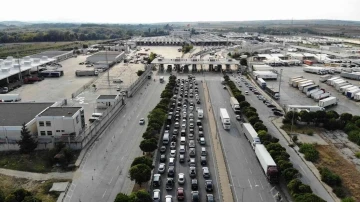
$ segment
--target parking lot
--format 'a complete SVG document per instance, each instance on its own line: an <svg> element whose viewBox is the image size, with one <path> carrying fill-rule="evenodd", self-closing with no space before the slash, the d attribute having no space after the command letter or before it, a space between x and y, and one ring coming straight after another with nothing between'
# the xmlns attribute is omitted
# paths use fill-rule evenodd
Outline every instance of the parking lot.
<svg viewBox="0 0 360 202"><path fill-rule="evenodd" d="M86 60L86 56L79 56L76 58L70 58L61 62L59 62L62 66L64 72L64 76L56 78L46 78L42 81L31 84L27 84L11 92L13 94L20 94L22 101L35 101L39 102L43 101L58 101L65 98L71 98L71 94L85 84L91 81L95 77L75 77L75 71L77 70L86 69L85 65L79 65L80 62L84 62Z"/></svg>
<svg viewBox="0 0 360 202"><path fill-rule="evenodd" d="M293 87L288 84L289 78L296 76L302 76L306 79L313 80L317 84L319 84L319 87L326 90L326 92L330 92L332 97L333 95L339 99L337 106L330 107L327 109L332 109L340 113L348 112L349 113L360 114L360 109L359 107L360 103L349 99L345 96L338 92L334 87L330 86L325 83L321 83L319 80L320 75L315 74L307 73L303 71L303 67L277 67L275 68L279 73L281 68L283 70L282 77L282 81L280 91L280 98L279 102L281 106L288 105L318 105L318 103L312 99L307 97L304 93L300 92L298 89ZM278 90L279 84L279 80L277 81L266 81L268 87L272 87ZM334 74L333 77L339 77L357 86L360 85L358 81L343 78L338 74Z"/></svg>
<svg viewBox="0 0 360 202"><path fill-rule="evenodd" d="M178 188L182 186L185 197L184 201L192 201L192 195L198 193L199 197L197 201L206 201L207 194L213 194L214 199L218 197L218 191L216 166L213 159L212 146L209 135L209 128L206 111L204 103L204 93L201 85L191 84L180 82L176 95L173 99L173 102L170 110L173 114L173 118L166 127L165 133L169 133L169 140L167 144L166 135L161 138L161 145L154 170L155 175L159 174L160 178L159 183L154 176L152 182L152 190L160 190L161 199L164 200L167 195L171 195L173 199L177 198ZM211 180L212 188L206 191L205 180ZM179 182L179 173L182 173L185 179L184 183ZM197 108L204 109L203 114L203 118L198 118L201 113ZM209 170L209 176L204 175L203 168ZM168 183L168 178L173 178L174 184ZM174 175L169 174L169 168L174 170ZM189 84L187 95L185 92ZM182 92L181 83L184 87ZM158 168L163 166L163 170ZM195 179L197 186L195 186ZM165 187L172 187L168 189ZM198 86L198 92L196 89ZM173 163L174 165L170 168Z"/></svg>

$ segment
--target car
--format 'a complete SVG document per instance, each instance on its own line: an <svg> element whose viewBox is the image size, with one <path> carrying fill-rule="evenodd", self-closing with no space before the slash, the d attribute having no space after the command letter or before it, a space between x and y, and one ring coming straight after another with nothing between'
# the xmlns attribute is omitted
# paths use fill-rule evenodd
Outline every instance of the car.
<svg viewBox="0 0 360 202"><path fill-rule="evenodd" d="M194 140L190 140L189 143L189 148L195 148L195 141Z"/></svg>
<svg viewBox="0 0 360 202"><path fill-rule="evenodd" d="M192 98L193 98L193 93L189 93L189 97Z"/></svg>
<svg viewBox="0 0 360 202"><path fill-rule="evenodd" d="M184 154L180 154L179 157L179 162L181 163L185 162L185 155Z"/></svg>
<svg viewBox="0 0 360 202"><path fill-rule="evenodd" d="M163 174L165 171L166 167L165 163L160 163L158 169L158 173Z"/></svg>
<svg viewBox="0 0 360 202"><path fill-rule="evenodd" d="M276 106L272 104L268 104L267 107L271 108L275 108Z"/></svg>
<svg viewBox="0 0 360 202"><path fill-rule="evenodd" d="M184 154L186 151L186 150L184 145L180 145L179 152L180 154Z"/></svg>
<svg viewBox="0 0 360 202"><path fill-rule="evenodd" d="M241 116L240 115L236 115L236 120L240 120L239 121L241 120Z"/></svg>
<svg viewBox="0 0 360 202"><path fill-rule="evenodd" d="M273 108L270 110L275 111L282 112L282 111L276 108Z"/></svg>
<svg viewBox="0 0 360 202"><path fill-rule="evenodd" d="M188 139L191 140L195 139L194 138L194 133L189 133L188 135Z"/></svg>
<svg viewBox="0 0 360 202"><path fill-rule="evenodd" d="M191 194L192 198L192 202L199 202L200 201L199 192L197 191L192 191Z"/></svg>
<svg viewBox="0 0 360 202"><path fill-rule="evenodd" d="M178 183L180 184L184 184L185 182L185 174L183 173L179 173L178 176Z"/></svg>
<svg viewBox="0 0 360 202"><path fill-rule="evenodd" d="M193 111L194 107L193 106L189 106L189 110L192 111Z"/></svg>
<svg viewBox="0 0 360 202"><path fill-rule="evenodd" d="M160 157L160 162L166 162L166 154L161 154Z"/></svg>
<svg viewBox="0 0 360 202"><path fill-rule="evenodd" d="M189 156L191 157L195 157L196 156L196 152L195 148L190 148L189 151Z"/></svg>
<svg viewBox="0 0 360 202"><path fill-rule="evenodd" d="M196 167L190 167L189 170L189 174L191 178L195 178L196 176Z"/></svg>
<svg viewBox="0 0 360 202"><path fill-rule="evenodd" d="M189 113L189 118L192 119L194 118L194 114L193 113ZM190 105L190 107L191 107L191 106Z"/></svg>
<svg viewBox="0 0 360 202"><path fill-rule="evenodd" d="M196 124L198 125L196 126L202 126L202 124L201 120L197 120Z"/></svg>
<svg viewBox="0 0 360 202"><path fill-rule="evenodd" d="M177 122L179 121L175 122L174 127L175 128L179 128L180 126L179 122Z"/></svg>
<svg viewBox="0 0 360 202"><path fill-rule="evenodd" d="M175 128L173 131L174 136L175 135L178 135L179 132L178 129Z"/></svg>
<svg viewBox="0 0 360 202"><path fill-rule="evenodd" d="M144 125L145 124L145 120L146 119L142 118L139 120L139 124L141 125Z"/></svg>
<svg viewBox="0 0 360 202"><path fill-rule="evenodd" d="M172 137L171 141L176 142L177 142L177 136L176 135L172 135Z"/></svg>
<svg viewBox="0 0 360 202"><path fill-rule="evenodd" d="M214 202L214 198L213 194L207 194L206 197L206 202Z"/></svg>
<svg viewBox="0 0 360 202"><path fill-rule="evenodd" d="M170 147L171 150L174 150L176 147L176 142L171 142Z"/></svg>
<svg viewBox="0 0 360 202"><path fill-rule="evenodd" d="M183 113L183 117L187 117L187 112L185 110Z"/></svg>
<svg viewBox="0 0 360 202"><path fill-rule="evenodd" d="M175 167L173 166L169 166L168 171L168 175L167 173L168 177L174 177L175 173Z"/></svg>
<svg viewBox="0 0 360 202"><path fill-rule="evenodd" d="M204 136L203 138L202 136L199 140L200 145L205 145L206 143Z"/></svg>
<svg viewBox="0 0 360 202"><path fill-rule="evenodd" d="M200 100L197 100L197 104L201 104Z"/></svg>
<svg viewBox="0 0 360 202"><path fill-rule="evenodd" d="M191 189L194 190L198 190L198 183L197 179L192 179L191 182Z"/></svg>
<svg viewBox="0 0 360 202"><path fill-rule="evenodd" d="M170 150L170 157L171 157L175 158L176 154L176 150Z"/></svg>
<svg viewBox="0 0 360 202"><path fill-rule="evenodd" d="M254 91L255 96L256 95L260 95L261 94L257 91Z"/></svg>
<svg viewBox="0 0 360 202"><path fill-rule="evenodd" d="M223 85L223 89L226 89L226 87L227 86Z"/></svg>
<svg viewBox="0 0 360 202"><path fill-rule="evenodd" d="M177 198L180 202L181 201L185 199L185 193L183 188L182 187L178 187L177 192Z"/></svg>
<svg viewBox="0 0 360 202"><path fill-rule="evenodd" d="M199 138L200 137L204 137L204 135L203 131L198 131Z"/></svg>
<svg viewBox="0 0 360 202"><path fill-rule="evenodd" d="M274 115L279 116L283 116L285 115L281 112L277 111L273 111Z"/></svg>
<svg viewBox="0 0 360 202"><path fill-rule="evenodd" d="M167 178L166 181L166 190L172 190L174 185L174 179L172 178Z"/></svg>
<svg viewBox="0 0 360 202"><path fill-rule="evenodd" d="M212 180L206 180L205 183L205 187L207 192L212 192L213 190L213 184Z"/></svg>
<svg viewBox="0 0 360 202"><path fill-rule="evenodd" d="M183 118L182 121L183 125L185 122L185 125L187 121L186 118Z"/></svg>
<svg viewBox="0 0 360 202"><path fill-rule="evenodd" d="M207 164L207 157L205 156L200 156L200 162L202 166L203 164L203 166Z"/></svg>
<svg viewBox="0 0 360 202"><path fill-rule="evenodd" d="M187 105L185 103L183 106L184 109L187 109Z"/></svg>
<svg viewBox="0 0 360 202"><path fill-rule="evenodd" d="M160 153L165 153L167 148L165 147L167 146L161 146L160 149Z"/></svg>
<svg viewBox="0 0 360 202"><path fill-rule="evenodd" d="M206 178L210 178L210 172L208 167L203 167L202 169L203 173L203 177Z"/></svg>
<svg viewBox="0 0 360 202"><path fill-rule="evenodd" d="M166 125L165 130L170 130L170 125Z"/></svg>
<svg viewBox="0 0 360 202"><path fill-rule="evenodd" d="M198 125L198 130L201 131L203 131L203 127L200 125L199 127Z"/></svg>
<svg viewBox="0 0 360 202"><path fill-rule="evenodd" d="M153 198L152 196L153 202L161 202L161 191L158 189L154 189L153 192Z"/></svg>
<svg viewBox="0 0 360 202"><path fill-rule="evenodd" d="M247 91L245 91L245 95L249 95L249 92Z"/></svg>
<svg viewBox="0 0 360 202"><path fill-rule="evenodd" d="M182 129L186 129L186 123L182 123L181 127Z"/></svg>
<svg viewBox="0 0 360 202"><path fill-rule="evenodd" d="M178 97L178 101L182 101L182 97L181 96L182 94L180 92L180 97Z"/></svg>

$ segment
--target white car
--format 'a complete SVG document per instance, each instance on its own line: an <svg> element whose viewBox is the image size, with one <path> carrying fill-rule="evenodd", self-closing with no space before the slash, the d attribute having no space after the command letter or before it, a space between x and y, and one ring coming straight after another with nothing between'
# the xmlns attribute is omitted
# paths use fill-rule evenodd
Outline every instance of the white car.
<svg viewBox="0 0 360 202"><path fill-rule="evenodd" d="M195 141L194 140L190 140L189 143L189 148L195 148Z"/></svg>
<svg viewBox="0 0 360 202"><path fill-rule="evenodd" d="M176 154L176 150L171 150L170 153L170 157L171 157L175 158Z"/></svg>
<svg viewBox="0 0 360 202"><path fill-rule="evenodd" d="M203 137L201 137L199 141L201 145L205 145L206 143L205 138Z"/></svg>
<svg viewBox="0 0 360 202"><path fill-rule="evenodd" d="M249 95L249 92L247 91L245 91L245 95Z"/></svg>
<svg viewBox="0 0 360 202"><path fill-rule="evenodd" d="M159 189L155 189L154 191L153 189L153 201L156 202L160 202L161 201L161 197L160 190Z"/></svg>
<svg viewBox="0 0 360 202"><path fill-rule="evenodd" d="M186 117L187 116L187 112L185 110L183 113L183 117Z"/></svg>
<svg viewBox="0 0 360 202"><path fill-rule="evenodd" d="M185 177L184 173L179 173L178 176L178 183L180 184L184 184L185 182Z"/></svg>
<svg viewBox="0 0 360 202"><path fill-rule="evenodd" d="M165 163L160 163L158 169L158 173L164 174L163 173L165 172L166 168L166 167Z"/></svg>
<svg viewBox="0 0 360 202"><path fill-rule="evenodd" d="M142 118L139 120L139 124L141 125L144 125L145 124L145 120L146 119Z"/></svg>
<svg viewBox="0 0 360 202"><path fill-rule="evenodd" d="M194 134L193 133L189 133L188 136L189 139L192 140L194 139Z"/></svg>
<svg viewBox="0 0 360 202"><path fill-rule="evenodd" d="M202 168L203 172L203 177L205 178L209 178L210 177L210 173L208 167L204 167Z"/></svg>
<svg viewBox="0 0 360 202"><path fill-rule="evenodd" d="M186 123L182 123L182 127L181 125L182 129L186 129Z"/></svg>

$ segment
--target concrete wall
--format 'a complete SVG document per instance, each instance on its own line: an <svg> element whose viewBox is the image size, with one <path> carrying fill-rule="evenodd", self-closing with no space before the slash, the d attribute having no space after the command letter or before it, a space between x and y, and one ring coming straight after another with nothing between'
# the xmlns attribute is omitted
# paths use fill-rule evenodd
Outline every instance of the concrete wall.
<svg viewBox="0 0 360 202"><path fill-rule="evenodd" d="M118 99L103 99L99 100L100 99L96 100L97 104L97 108L106 108L110 106L113 106Z"/></svg>
<svg viewBox="0 0 360 202"><path fill-rule="evenodd" d="M80 110L79 110L71 117L51 116L46 116L36 117L36 125L38 129L38 137L42 136L40 131L45 131L45 136L48 136L47 131L51 131L53 136L58 136L67 135L73 133L77 135L83 130L81 123L81 121ZM46 126L46 121L50 121L51 122L51 126ZM39 122L41 121L45 122L44 123L44 126L40 126Z"/></svg>

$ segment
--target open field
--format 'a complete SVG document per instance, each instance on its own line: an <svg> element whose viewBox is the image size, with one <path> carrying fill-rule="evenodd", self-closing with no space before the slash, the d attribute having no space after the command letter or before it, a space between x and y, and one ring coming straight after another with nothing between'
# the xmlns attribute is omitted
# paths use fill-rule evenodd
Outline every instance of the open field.
<svg viewBox="0 0 360 202"><path fill-rule="evenodd" d="M56 180L56 179L45 181L35 181L27 179L21 178L12 177L3 175L0 175L0 186L2 191L7 195L14 191L18 189L23 188L28 191L29 191L36 197L42 200L42 202L54 202L56 201L58 197L58 193L49 193L50 188L51 188L53 183L56 182L64 182L64 180Z"/></svg>
<svg viewBox="0 0 360 202"><path fill-rule="evenodd" d="M333 146L316 145L316 148L319 152L320 158L316 164L317 167L325 167L325 166L333 172L337 174L341 177L343 186L346 188L355 199L356 201L360 201L360 174L354 165L342 157Z"/></svg>

